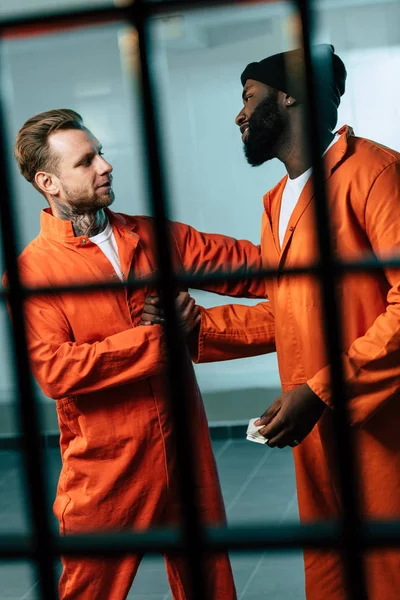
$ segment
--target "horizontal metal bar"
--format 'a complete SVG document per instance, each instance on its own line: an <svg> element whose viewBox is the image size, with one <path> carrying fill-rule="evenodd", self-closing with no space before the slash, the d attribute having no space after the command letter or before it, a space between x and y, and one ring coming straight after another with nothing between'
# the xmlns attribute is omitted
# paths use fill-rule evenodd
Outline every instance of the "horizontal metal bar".
<svg viewBox="0 0 400 600"><path fill-rule="evenodd" d="M138 280L131 279L125 282L116 281L114 282L85 283L62 286L42 287L24 287L24 294L27 296L52 295L70 293L76 294L83 293L91 293L108 290L133 289L139 289L145 287L157 288L160 282L160 276L156 275L151 277ZM233 273L225 273L221 272L208 275L199 275L177 274L175 278L177 285L187 288L200 289L204 288L207 284L217 284L227 282L233 282L245 279L268 278L278 275L279 271L275 269L264 269L245 272L238 270ZM318 267L314 266L309 267L289 269L288 274L297 274L312 273L317 275ZM7 289L0 289L0 298L6 299L8 295Z"/></svg>
<svg viewBox="0 0 400 600"><path fill-rule="evenodd" d="M227 282L233 282L245 279L270 279L277 276L310 275L318 277L320 273L321 267L318 263L302 267L292 267L281 269L264 269L244 272L240 270L230 273L216 273L208 275L198 275L176 274L176 283L184 288L201 289L210 284L217 284ZM130 280L126 282L92 283L86 283L65 286L43 287L23 287L25 296L54 295L64 293L78 294L83 293L93 293L106 290L133 289L139 289L145 287L157 287L159 283L158 275L138 280ZM372 257L355 261L337 261L333 267L337 273L374 271L386 268L400 268L400 257L380 259ZM7 289L0 289L0 300L7 300L8 294Z"/></svg>
<svg viewBox="0 0 400 600"><path fill-rule="evenodd" d="M23 30L45 28L49 26L69 27L95 24L97 25L141 19L186 10L195 10L227 6L232 8L232 0L153 0L129 7L125 6L114 6L99 8L83 9L78 7L52 10L48 9L44 11L5 17L0 18L0 29L3 35L11 34ZM270 4L276 0L267 0Z"/></svg>
<svg viewBox="0 0 400 600"><path fill-rule="evenodd" d="M309 524L288 524L272 525L258 524L235 526L224 528L205 528L205 547L207 553L228 550L237 552L246 551L276 551L299 550L306 548L326 550L341 547L341 529L338 522L322 522ZM55 537L53 549L56 555L62 554L69 555L112 556L129 553L178 553L186 549L182 537L177 530L168 529L134 533L126 532L78 535L61 537ZM365 549L380 548L400 548L400 521L374 521L365 523L361 530L361 541ZM32 559L35 555L35 542L30 536L21 534L0 535L0 560L17 560Z"/></svg>
<svg viewBox="0 0 400 600"><path fill-rule="evenodd" d="M66 7L60 10L55 9L36 10L30 14L24 11L24 13L11 16L0 17L0 29L2 35L12 34L15 30L29 30L29 28L36 30L50 26L58 27L89 25L93 23L104 24L127 20L127 8L122 6L110 6L110 7L78 9L79 7L70 8Z"/></svg>

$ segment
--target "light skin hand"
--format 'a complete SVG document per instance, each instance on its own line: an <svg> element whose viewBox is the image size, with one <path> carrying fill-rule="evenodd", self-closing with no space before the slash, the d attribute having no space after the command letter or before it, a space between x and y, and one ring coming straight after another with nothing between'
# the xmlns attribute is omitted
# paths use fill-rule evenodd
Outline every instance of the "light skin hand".
<svg viewBox="0 0 400 600"><path fill-rule="evenodd" d="M195 301L187 292L180 292L176 299L176 308L180 322L181 329L184 335L189 335L200 322L201 319L200 310ZM161 304L160 297L148 296L145 300L142 318L140 325L144 325L163 324L165 321L164 313Z"/></svg>
<svg viewBox="0 0 400 600"><path fill-rule="evenodd" d="M255 423L256 426L265 425L258 432L268 439L268 446L282 448L296 445L294 440L301 442L311 431L322 415L326 407L325 403L315 394L307 384L304 384L279 396L265 412Z"/></svg>

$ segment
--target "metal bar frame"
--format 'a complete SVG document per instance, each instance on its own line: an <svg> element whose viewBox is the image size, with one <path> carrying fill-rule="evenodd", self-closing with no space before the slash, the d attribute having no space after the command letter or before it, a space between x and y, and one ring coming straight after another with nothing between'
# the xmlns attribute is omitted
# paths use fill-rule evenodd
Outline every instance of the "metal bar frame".
<svg viewBox="0 0 400 600"><path fill-rule="evenodd" d="M334 256L322 156L324 149L322 145L322 123L319 118L316 79L316 62L312 57L311 40L313 26L312 19L307 0L298 0L302 27L302 39L305 57L305 72L307 95L307 139L313 166L312 176L315 193L314 207L316 220L317 238L322 269L319 277L323 309L325 336L325 344L330 371L330 377L333 403L335 408L332 413L334 432L335 451L338 467L342 513L341 518L342 542L340 550L343 561L344 578L347 585L348 597L354 600L367 600L366 580L361 545L361 540L359 504L358 474L346 400L346 389L341 354L342 342L341 337L341 321L337 299L336 284L338 278L333 268Z"/></svg>
<svg viewBox="0 0 400 600"><path fill-rule="evenodd" d="M40 441L40 434L38 408L33 387L26 344L26 334L24 316L23 298L17 260L17 234L11 201L11 190L8 179L7 160L5 140L5 120L1 97L0 100L0 178L3 184L3 194L0 204L0 228L9 285L9 304L14 334L11 338L13 340L15 363L15 373L17 392L19 425L23 435L22 446L26 478L29 486L28 509L33 525L34 551L34 559L38 567L41 595L44 600L56 600L56 585L54 569L54 542L50 524L49 512L46 505L47 496L45 484L43 447Z"/></svg>
<svg viewBox="0 0 400 600"><path fill-rule="evenodd" d="M306 60L306 80L308 95L307 129L316 197L315 203L320 262L301 268L254 272L252 278L311 274L320 281L324 315L325 336L331 371L333 398L335 403L334 422L343 509L341 521L301 525L281 525L211 528L202 527L195 491L195 463L189 428L190 404L187 397L187 378L186 359L174 305L175 290L181 285L196 288L211 282L243 278L243 273L197 277L175 274L172 265L167 224L168 206L158 127L159 122L149 63L150 47L146 27L149 17L176 11L231 5L233 0L156 0L149 2L141 0L128 6L103 9L66 10L0 20L0 36L28 33L38 27L53 25L61 28L122 21L130 23L138 31L142 107L144 118L143 138L147 160L149 194L152 200L160 274L158 278L147 281L66 287L26 289L20 283L17 259L17 229L8 174L5 135L5 111L0 98L0 177L4 186L0 207L0 223L6 268L9 275L9 288L0 292L0 301L8 301L13 324L13 338L22 447L29 494L29 507L33 529L30 535L0 535L0 559L5 560L31 560L37 564L42 598L49 600L57 598L53 565L56 557L62 554L103 556L137 552L186 553L190 569L194 600L207 598L203 575L203 558L205 554L223 550L252 551L269 549L282 550L305 548L336 549L342 554L349 599L365 599L367 595L362 553L369 548L400 548L400 521L360 521L356 461L345 401L345 386L340 355L340 316L335 298L335 282L343 273L400 267L400 256L380 260L375 257L340 263L333 256L327 203L324 184L318 104L315 88L315 61L311 48L312 20L308 0L296 0L302 23L302 39ZM181 529L157 531L153 529L143 533L92 534L62 537L51 532L43 464L43 446L40 442L38 410L30 372L23 311L26 296L62 292L91 293L110 288L137 288L149 283L159 287L166 315L166 336L168 351L168 373L171 416L174 422L183 517Z"/></svg>

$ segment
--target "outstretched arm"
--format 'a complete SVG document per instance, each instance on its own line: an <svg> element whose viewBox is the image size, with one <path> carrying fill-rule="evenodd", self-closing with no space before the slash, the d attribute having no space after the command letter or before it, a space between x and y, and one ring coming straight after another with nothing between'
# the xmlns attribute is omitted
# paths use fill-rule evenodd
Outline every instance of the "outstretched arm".
<svg viewBox="0 0 400 600"><path fill-rule="evenodd" d="M192 359L195 363L220 361L255 356L275 351L275 327L272 309L269 302L264 302L252 307L241 305L225 305L207 309L197 306L193 298L186 292L181 292L176 299L176 308L181 328L186 336ZM145 301L141 325L164 324L164 314L159 297L148 296Z"/></svg>
<svg viewBox="0 0 400 600"><path fill-rule="evenodd" d="M265 281L261 278L255 278L250 275L260 271L262 267L261 251L260 247L246 240L237 240L231 237L218 234L211 234L199 232L194 228L184 224L171 222L171 230L181 264L182 271L193 276L203 276L212 275L221 276L223 282L203 284L200 281L196 288L220 294L236 297L261 298L266 298ZM223 275L229 275L236 273L241 275L240 279L235 281L223 280Z"/></svg>
<svg viewBox="0 0 400 600"><path fill-rule="evenodd" d="M191 333L189 345L193 361L199 363L229 360L260 355L275 351L275 322L271 304L263 301L255 306L249 306L230 304L207 309L200 307L201 321L199 326Z"/></svg>

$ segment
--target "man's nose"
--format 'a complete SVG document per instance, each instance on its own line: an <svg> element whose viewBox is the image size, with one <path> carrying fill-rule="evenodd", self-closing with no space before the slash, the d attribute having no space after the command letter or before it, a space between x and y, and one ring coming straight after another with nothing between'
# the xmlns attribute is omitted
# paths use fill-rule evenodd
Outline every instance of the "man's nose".
<svg viewBox="0 0 400 600"><path fill-rule="evenodd" d="M113 170L113 166L104 159L103 157L99 156L100 161L99 164L99 170L101 174L107 173L108 174L112 172Z"/></svg>
<svg viewBox="0 0 400 600"><path fill-rule="evenodd" d="M242 109L239 113L235 119L235 121L236 125L240 127L242 123L246 121L247 118L244 111L244 108L242 108Z"/></svg>

